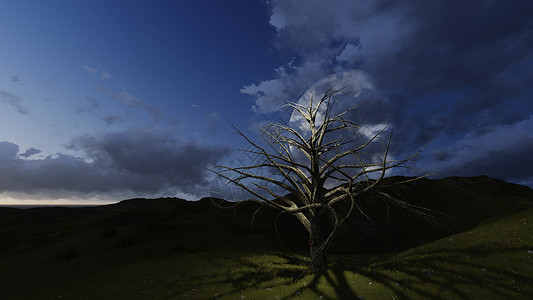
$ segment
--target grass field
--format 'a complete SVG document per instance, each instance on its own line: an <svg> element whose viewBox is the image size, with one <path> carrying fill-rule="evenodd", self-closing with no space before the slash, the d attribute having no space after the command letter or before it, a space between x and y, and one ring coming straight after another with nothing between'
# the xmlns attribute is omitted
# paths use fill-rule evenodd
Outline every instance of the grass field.
<svg viewBox="0 0 533 300"><path fill-rule="evenodd" d="M27 210L0 209L0 299L501 299L532 299L533 292L533 208L528 208L531 194L524 190L519 194L500 186L501 191L516 198L508 203L504 211L495 199L487 206L499 209L491 214L486 210L481 217L470 216L471 229L427 241L404 250L371 253L356 245L367 243L370 238L385 239L387 234L374 234L351 241L342 235L329 256L330 268L327 273L319 274L306 271L308 260L305 244L306 238L289 218L278 224L288 233L281 235L281 245L273 230L272 215L268 211L258 217L253 229L248 228L252 209L244 207L238 212L217 210L204 201L194 203L170 199L126 201L120 204L95 208L47 208ZM465 195L471 195L480 187L476 185L471 189L447 187L456 202ZM486 198L478 191L476 201L499 196L491 190ZM398 230L396 236L418 233ZM417 192L420 196L426 187L422 186ZM436 231L421 229L426 235ZM442 181L434 184L446 186Z"/></svg>

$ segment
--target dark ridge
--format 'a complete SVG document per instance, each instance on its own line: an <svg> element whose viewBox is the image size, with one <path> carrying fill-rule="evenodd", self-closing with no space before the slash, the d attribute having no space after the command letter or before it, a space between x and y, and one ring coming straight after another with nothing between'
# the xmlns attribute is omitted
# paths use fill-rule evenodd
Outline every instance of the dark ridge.
<svg viewBox="0 0 533 300"><path fill-rule="evenodd" d="M137 233L135 247L139 247L144 239L163 245L180 237L180 245L187 248L187 242L201 244L211 249L222 248L260 248L279 249L280 245L276 235L276 226L280 234L281 246L307 252L305 228L293 217L257 203L242 203L233 209L221 210L213 205L210 198L204 198L197 201L189 201L177 198L166 198L148 199L136 198L109 205L89 207L49 207L26 209L0 208L0 254L34 251L35 247L49 246L73 240L80 236L88 237L80 243L100 243L100 234L106 230L116 232L119 237L126 233ZM403 184L394 184L410 178L406 177L387 177L380 186L381 190L406 200L413 204L434 210L439 225L432 225L410 212L388 206L374 194L363 195L358 202L361 208L370 216L370 220L356 211L342 228L331 248L332 253L388 252L401 250L471 229L477 226L531 207L533 203L533 189L484 176L471 177L452 177L440 179L423 179ZM252 215L261 207L252 224ZM231 205L231 202L225 201L223 205Z"/></svg>

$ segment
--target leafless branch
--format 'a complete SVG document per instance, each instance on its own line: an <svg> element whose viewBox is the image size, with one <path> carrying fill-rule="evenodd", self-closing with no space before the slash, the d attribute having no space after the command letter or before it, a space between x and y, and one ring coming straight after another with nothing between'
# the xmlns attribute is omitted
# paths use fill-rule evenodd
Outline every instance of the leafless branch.
<svg viewBox="0 0 533 300"><path fill-rule="evenodd" d="M373 191L386 200L387 205L393 205L411 211L431 223L437 223L432 211L409 203L382 191L378 187L389 169L403 167L429 145L429 143L407 158L399 160L389 160L393 130L385 140L382 135L389 128L386 126L364 141L359 124L347 118L349 112L357 111L357 105L334 114L333 105L338 103L335 96L343 90L330 87L317 102L314 98L314 94L310 91L310 103L306 105L288 101L286 106L292 108L304 121L307 130L303 133L288 125L273 123L262 129L262 134L268 138L272 151L254 142L241 131L230 123L238 135L245 139L253 148L240 151L261 157L263 161L246 166L214 166L208 170L249 193L251 197L240 202L251 201L267 205L280 210L275 223L283 213L291 214L299 220L309 233L312 256L317 253L326 251L336 235L340 227L351 215L356 208L362 216L371 220L360 206L358 200L362 194ZM324 213L330 215L333 222L332 228L327 236L319 241L319 245L315 248L314 239L319 236L315 228ZM295 197L296 202L288 199L267 185L271 184ZM382 151L379 155L369 149L374 144L381 145ZM324 186L335 179L340 184L330 190ZM343 212L338 208L340 200L348 203L348 209ZM306 157L296 159L298 150ZM417 178L405 180L404 183L428 176L424 175ZM259 169L268 171L267 175L259 174ZM258 210L257 208L252 219L252 225ZM218 207L222 205L213 201ZM276 234L279 236L276 223Z"/></svg>

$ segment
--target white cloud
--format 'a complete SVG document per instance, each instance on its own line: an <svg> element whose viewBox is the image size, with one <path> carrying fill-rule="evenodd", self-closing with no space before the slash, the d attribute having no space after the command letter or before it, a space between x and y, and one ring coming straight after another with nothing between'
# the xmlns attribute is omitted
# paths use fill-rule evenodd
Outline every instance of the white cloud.
<svg viewBox="0 0 533 300"><path fill-rule="evenodd" d="M372 138L382 130L391 124L381 123L379 124L369 124L363 125L358 128L359 133L361 133L366 139L370 139Z"/></svg>
<svg viewBox="0 0 533 300"><path fill-rule="evenodd" d="M210 114L209 115L209 116L212 120L217 121L218 121L222 118L221 117L218 113L219 112L214 112Z"/></svg>
<svg viewBox="0 0 533 300"><path fill-rule="evenodd" d="M408 11L406 8L389 5L385 6L382 1L368 1L334 0L329 1L315 0L291 0L287 1L274 1L270 23L278 30L279 38L283 47L304 48L308 51L320 52L325 55L330 49L330 41L359 40L364 47L369 47L369 53L385 47L392 47L411 30L406 20Z"/></svg>
<svg viewBox="0 0 533 300"><path fill-rule="evenodd" d="M100 77L100 79L104 80L109 79L112 77L108 72L103 71Z"/></svg>
<svg viewBox="0 0 533 300"><path fill-rule="evenodd" d="M298 14L296 9L293 7L293 3L288 3L288 5L286 6L279 5L275 5L272 10L272 14L269 23L276 28L278 32L284 29L288 26L300 25L306 22L307 18L306 14ZM298 2L297 0L292 2Z"/></svg>
<svg viewBox="0 0 533 300"><path fill-rule="evenodd" d="M321 62L309 62L300 67L293 66L291 61L286 66L282 66L277 69L278 78L263 81L258 84L251 84L242 88L241 92L255 97L255 104L252 109L256 112L265 113L274 112L286 103L286 101L295 101L295 97L304 92L309 87L322 78L324 72L321 68ZM286 75L289 71L291 75Z"/></svg>
<svg viewBox="0 0 533 300"><path fill-rule="evenodd" d="M531 118L519 121L531 107L527 92L531 78L531 51L524 50L531 48L530 27L522 25L531 15L514 2L492 1L483 4L468 2L433 1L430 6L424 1L417 1L289 0L272 0L270 24L278 31L273 45L283 54L290 54L292 62L277 69L274 76L246 86L240 91L253 97L256 102L252 109L257 112L273 112L286 101L300 97L308 87L332 74L352 70L364 70L375 78L376 89L389 95L391 102L385 97L369 106L365 103L364 121L371 125L396 123L396 142L402 144L396 153L399 158L421 142L425 143L435 135L449 137L451 142L435 151L435 160L426 169L439 170L448 175L477 175L482 173L504 179L520 178L526 182L531 182L531 173L526 166L533 165L533 150ZM471 130L474 126L481 127L459 141L453 142L456 136ZM444 99L456 92L463 96L451 101ZM363 127L363 134L370 135L376 128ZM464 11L469 12L474 17L464 19Z"/></svg>
<svg viewBox="0 0 533 300"><path fill-rule="evenodd" d="M405 9L395 8L384 10L381 1L366 2L362 1L342 0L323 1L319 0L290 0L288 1L272 1L272 12L270 23L278 31L275 44L281 51L290 51L296 53L298 63L294 63L294 58L287 64L277 69L275 78L264 80L259 83L246 86L241 89L242 93L252 95L255 99L254 111L266 113L273 112L287 100L292 100L302 94L309 86L331 74L355 69L354 65L373 61L375 55L380 55L385 51L391 52L395 49L399 49L400 42L413 28L403 23L407 15Z"/></svg>
<svg viewBox="0 0 533 300"><path fill-rule="evenodd" d="M296 102L300 105L307 107L311 105L311 101L316 104L326 91L332 87L339 89L343 88L342 92L335 96L340 105L334 105L335 110L346 110L359 104L366 98L360 97L364 90L374 90L370 76L364 72L352 70L332 74L323 78L310 87ZM310 130L307 123L299 112L295 110L291 113L290 122L294 128L299 128L304 135ZM320 126L323 113L325 109L325 105L319 108L319 112L317 118L316 126Z"/></svg>
<svg viewBox="0 0 533 300"><path fill-rule="evenodd" d="M270 19L269 23L276 28L277 31L281 30L286 27L287 22L286 17L285 19L284 13L280 12L278 7L274 8L274 9Z"/></svg>
<svg viewBox="0 0 533 300"><path fill-rule="evenodd" d="M254 111L259 112L270 112L274 111L280 107L286 99L287 101L289 96L286 91L285 82L280 79L273 79L271 80L263 81L258 84L252 84L248 86L243 87L240 91L245 94L251 95L255 97L255 105L253 108Z"/></svg>
<svg viewBox="0 0 533 300"><path fill-rule="evenodd" d="M93 67L87 66L83 66L82 68L87 71L90 75L93 75L97 73L98 71L98 69Z"/></svg>
<svg viewBox="0 0 533 300"><path fill-rule="evenodd" d="M100 77L98 77L102 80L106 80L111 78L112 77L110 73L106 71L102 71L98 68L87 66L82 66L83 69L88 72L91 76L96 74L100 72L101 71Z"/></svg>

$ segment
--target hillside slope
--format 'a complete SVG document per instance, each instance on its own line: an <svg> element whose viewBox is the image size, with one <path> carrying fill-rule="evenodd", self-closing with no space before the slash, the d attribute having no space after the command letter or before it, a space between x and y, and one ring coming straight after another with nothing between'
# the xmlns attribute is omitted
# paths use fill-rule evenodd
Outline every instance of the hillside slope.
<svg viewBox="0 0 533 300"><path fill-rule="evenodd" d="M466 299L529 299L533 294L533 265L531 261L533 257L533 207L490 221L486 219L474 228L400 252L384 254L333 254L329 256L331 269L326 275L312 274L301 276L307 262L306 253L301 248L287 249L288 235L282 236L283 246L279 244L270 231L260 229L271 224L267 219L260 222L257 230L248 230L249 215L240 219L246 208L236 212L234 220L229 213L214 209L206 200L192 203L174 199L132 200L106 207L75 209L74 218L67 217L68 209L40 209L3 215L0 233L17 232L22 235L16 242L10 237L11 247L4 247L0 255L0 299L50 299L54 298L89 299L179 299L183 298L204 299L212 298L233 299L244 296L250 299L270 299L274 297L297 299L313 299L321 296L325 299L350 299L363 296L367 299L403 298Z"/></svg>
<svg viewBox="0 0 533 300"><path fill-rule="evenodd" d="M0 208L0 294L24 289L31 285L35 290L45 290L48 286L63 282L81 282L90 277L97 277L105 270L119 270L125 266L141 262L162 261L202 253L216 257L216 253L261 253L273 251L306 255L308 250L306 233L295 219L285 215L280 216L277 225L280 233L280 241L275 234L274 221L279 214L272 209L264 208L259 211L251 228L252 215L259 207L255 204L241 204L234 210L219 210L207 199L192 202L173 198L155 199L133 199L110 205L96 207L70 208L66 207L22 209ZM386 216L387 209L380 200L369 195L362 200L361 205L373 218L369 221L355 214L339 234L329 253L336 254L395 252L432 241L504 218L532 206L533 200L533 191L526 187L510 184L486 177L462 178L457 177L437 180L423 180L404 185L381 188L415 203L453 216L453 222L448 218L442 218L443 227L433 226L404 211L390 210L388 220ZM390 178L384 184L388 185L403 178Z"/></svg>

